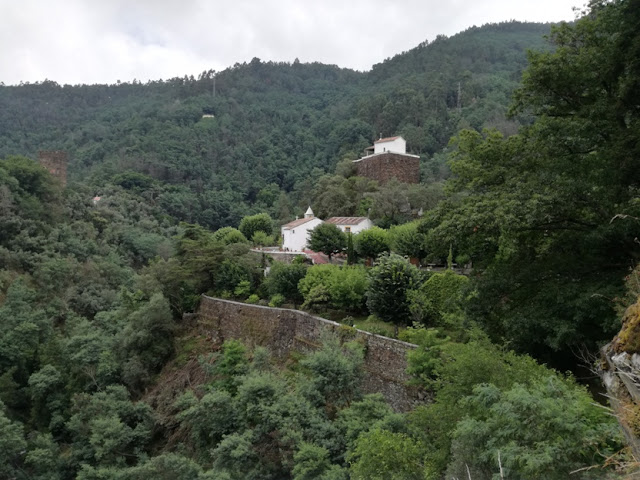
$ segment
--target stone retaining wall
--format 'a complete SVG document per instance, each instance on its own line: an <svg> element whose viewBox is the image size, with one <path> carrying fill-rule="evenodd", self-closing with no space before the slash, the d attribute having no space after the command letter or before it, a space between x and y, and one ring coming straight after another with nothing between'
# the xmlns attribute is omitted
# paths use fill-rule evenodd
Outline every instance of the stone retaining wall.
<svg viewBox="0 0 640 480"><path fill-rule="evenodd" d="M229 339L238 339L251 346L259 345L268 348L273 356L280 361L285 361L291 352L307 353L320 347L324 332L330 331L342 338L353 338L362 342L365 347L364 369L366 373L362 386L365 393L379 392L396 411L408 411L421 402L423 395L417 388L406 386L409 377L406 373L406 353L417 346L408 343L358 330L296 310L259 306L202 296L197 322L219 343Z"/></svg>
<svg viewBox="0 0 640 480"><path fill-rule="evenodd" d="M393 178L397 178L401 182L415 184L419 183L420 179L420 174L419 157L411 156L395 153L388 152L386 153L378 154L363 158L354 162L357 167L357 175L376 180L383 184Z"/></svg>

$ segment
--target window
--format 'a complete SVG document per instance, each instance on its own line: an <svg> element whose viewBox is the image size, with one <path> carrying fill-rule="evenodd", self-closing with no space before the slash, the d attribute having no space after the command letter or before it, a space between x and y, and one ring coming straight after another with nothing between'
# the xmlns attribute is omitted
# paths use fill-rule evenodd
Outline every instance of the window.
<svg viewBox="0 0 640 480"><path fill-rule="evenodd" d="M345 233L351 233L351 228L350 226L346 226L345 229Z"/></svg>

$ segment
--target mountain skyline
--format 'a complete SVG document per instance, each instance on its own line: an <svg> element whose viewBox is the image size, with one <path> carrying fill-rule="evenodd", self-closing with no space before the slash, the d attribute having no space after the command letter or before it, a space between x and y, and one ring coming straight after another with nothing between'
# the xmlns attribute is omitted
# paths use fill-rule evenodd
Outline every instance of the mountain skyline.
<svg viewBox="0 0 640 480"><path fill-rule="evenodd" d="M291 0L272 0L254 4L245 0L231 4L194 0L178 3L172 0L159 2L141 1L132 6L122 0L96 4L81 0L72 0L61 6L37 0L29 0L19 5L0 1L0 10L5 26L0 33L0 81L7 85L50 80L63 84L85 84L156 80L196 74L212 69L218 71L257 57L264 61L317 62L364 71L388 58L442 35L451 36L473 26L512 20L542 22L572 21L575 17L575 0L532 2L509 2L494 0L480 4L460 2L435 3L404 0L392 3L360 0L343 4L332 0L303 6Z"/></svg>

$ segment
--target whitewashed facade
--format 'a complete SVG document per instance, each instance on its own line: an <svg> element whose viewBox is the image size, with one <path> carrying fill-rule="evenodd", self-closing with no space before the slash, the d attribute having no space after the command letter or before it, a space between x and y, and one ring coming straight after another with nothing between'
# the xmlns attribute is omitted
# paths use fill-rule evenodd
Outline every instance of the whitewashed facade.
<svg viewBox="0 0 640 480"><path fill-rule="evenodd" d="M307 248L309 235L312 230L323 222L321 219L315 217L310 207L305 214L304 218L298 219L286 224L281 227L281 233L283 240L283 250L296 252L301 251Z"/></svg>
<svg viewBox="0 0 640 480"><path fill-rule="evenodd" d="M332 217L328 219L325 222L334 224L344 232L349 233L356 234L364 230L370 229L373 225L373 223L369 218L365 217Z"/></svg>
<svg viewBox="0 0 640 480"><path fill-rule="evenodd" d="M399 136L394 137L382 138L374 142L374 154L389 152L392 153L406 154L406 142L403 137Z"/></svg>

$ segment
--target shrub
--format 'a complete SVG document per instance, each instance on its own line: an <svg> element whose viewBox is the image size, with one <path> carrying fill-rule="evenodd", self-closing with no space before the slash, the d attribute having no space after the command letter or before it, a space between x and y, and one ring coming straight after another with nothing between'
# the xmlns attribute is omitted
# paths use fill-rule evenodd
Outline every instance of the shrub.
<svg viewBox="0 0 640 480"><path fill-rule="evenodd" d="M282 295L280 294L276 294L271 297L271 298L269 302L269 306L272 307L279 307L284 303L285 299L286 298Z"/></svg>
<svg viewBox="0 0 640 480"><path fill-rule="evenodd" d="M273 223L271 217L265 213L244 217L241 221L239 227L240 232L248 239L253 239L255 232L262 231L267 235L271 235L273 230Z"/></svg>
<svg viewBox="0 0 640 480"><path fill-rule="evenodd" d="M304 297L306 303L319 305L319 299L324 295L329 296L326 300L327 304L334 308L352 311L359 311L364 309L365 294L368 286L368 280L365 269L359 266L346 266L342 267L331 265L317 265L308 269L307 274L299 283L299 291ZM317 289L320 285L323 289Z"/></svg>

